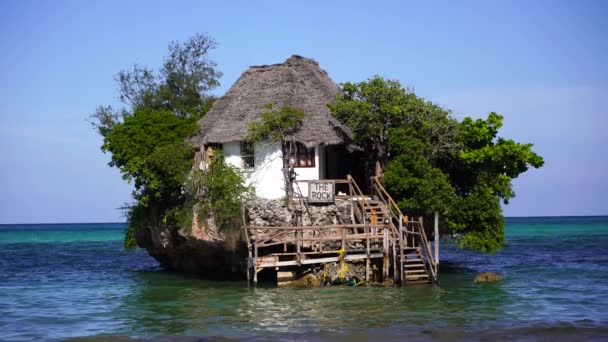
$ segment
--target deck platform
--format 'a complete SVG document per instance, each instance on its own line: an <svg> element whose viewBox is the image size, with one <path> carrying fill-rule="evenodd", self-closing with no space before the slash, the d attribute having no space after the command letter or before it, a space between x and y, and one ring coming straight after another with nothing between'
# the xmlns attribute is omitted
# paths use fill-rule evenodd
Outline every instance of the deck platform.
<svg viewBox="0 0 608 342"><path fill-rule="evenodd" d="M344 200L350 201L352 220L351 224L326 225L262 226L244 226L249 251L247 279L256 285L258 273L265 269L272 268L278 272L283 268L305 267L342 262L365 262L365 280L369 282L372 271L372 263L381 265L382 282L391 278L397 283L435 283L437 279L437 266L424 230L421 217L412 221L402 214L398 207L377 179L373 179L374 194L365 196L350 175L346 180L332 180L338 184L348 184L349 194L339 196ZM300 206L299 211L304 213L308 204L304 197L300 195L299 202Z"/></svg>

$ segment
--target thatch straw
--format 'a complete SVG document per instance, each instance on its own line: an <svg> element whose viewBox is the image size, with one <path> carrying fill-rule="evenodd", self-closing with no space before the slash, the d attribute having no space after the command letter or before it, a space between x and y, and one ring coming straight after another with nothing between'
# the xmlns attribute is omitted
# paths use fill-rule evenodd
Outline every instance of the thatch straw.
<svg viewBox="0 0 608 342"><path fill-rule="evenodd" d="M248 133L249 125L253 122L258 121L262 113L268 110L266 106L272 103L274 110L286 105L302 109L306 114L300 130L291 138L310 147L320 144L334 145L348 143L350 131L330 114L327 104L335 100L335 95L341 90L315 60L294 55L281 64L254 66L245 71L224 96L218 99L209 111L197 124L202 128L198 134L190 138L190 142L195 145L243 140Z"/></svg>

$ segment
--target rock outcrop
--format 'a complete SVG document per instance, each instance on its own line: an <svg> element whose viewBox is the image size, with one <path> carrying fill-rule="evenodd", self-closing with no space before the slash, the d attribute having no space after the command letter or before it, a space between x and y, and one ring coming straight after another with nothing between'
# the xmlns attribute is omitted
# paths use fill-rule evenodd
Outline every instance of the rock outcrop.
<svg viewBox="0 0 608 342"><path fill-rule="evenodd" d="M135 238L138 246L147 250L148 253L158 261L164 269L176 271L187 275L211 279L243 279L243 273L246 267L246 245L239 239L240 233L239 229L229 237L217 231L212 219L200 224L195 221L191 229L182 229L177 232L169 229L163 222L149 218L157 215L149 215L146 223L135 230Z"/></svg>
<svg viewBox="0 0 608 342"><path fill-rule="evenodd" d="M486 282L494 282L499 281L503 278L501 276L493 272L486 272L477 275L474 280L475 283Z"/></svg>
<svg viewBox="0 0 608 342"><path fill-rule="evenodd" d="M213 279L243 279L246 271L247 251L240 229L229 236L219 232L211 218L200 223L195 221L191 229L183 229L176 232L169 230L162 222L154 221L148 221L144 228L136 229L135 238L139 246L146 249L150 255L160 262L163 268L194 276ZM290 225L293 219L291 212L287 209L282 200L255 199L246 203L245 216L248 225L261 226L279 226ZM350 202L346 200L336 200L335 204L321 205L309 205L307 210L303 212L302 219L303 225L318 225L347 224L352 223Z"/></svg>
<svg viewBox="0 0 608 342"><path fill-rule="evenodd" d="M249 226L280 226L288 225L292 222L293 218L290 212L281 200L256 199L246 202L246 212ZM349 200L336 200L334 204L318 205L311 204L303 208L302 219L303 226L318 225L347 224L352 223L351 216L351 208Z"/></svg>

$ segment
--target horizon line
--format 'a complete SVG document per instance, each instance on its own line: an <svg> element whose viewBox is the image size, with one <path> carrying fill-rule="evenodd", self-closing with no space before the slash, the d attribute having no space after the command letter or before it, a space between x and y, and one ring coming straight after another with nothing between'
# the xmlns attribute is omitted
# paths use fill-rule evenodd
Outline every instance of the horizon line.
<svg viewBox="0 0 608 342"><path fill-rule="evenodd" d="M116 221L111 222L56 222L52 223L46 222L40 222L18 223L0 223L0 225L33 225L37 224L42 225L65 225L88 224L125 224L128 222L124 221L120 222ZM505 219L530 218L571 218L594 217L608 217L608 214L600 214L596 215L552 215L530 216L504 216Z"/></svg>

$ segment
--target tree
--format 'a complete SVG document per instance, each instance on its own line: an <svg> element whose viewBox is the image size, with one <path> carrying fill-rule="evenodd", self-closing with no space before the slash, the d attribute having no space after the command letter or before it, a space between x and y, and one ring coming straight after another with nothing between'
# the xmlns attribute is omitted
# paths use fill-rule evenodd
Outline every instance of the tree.
<svg viewBox="0 0 608 342"><path fill-rule="evenodd" d="M273 107L270 103L267 107L268 111L261 114L261 121L250 124L248 136L245 139L250 143L258 143L263 141L278 142L281 144L281 157L283 164L283 174L288 208L292 208L293 187L292 180L290 173L290 157L296 152L296 143L293 139L293 135L300 127L305 114L302 110L291 106L282 106L279 110L273 111Z"/></svg>
<svg viewBox="0 0 608 342"><path fill-rule="evenodd" d="M180 117L201 117L210 107L215 99L207 93L219 85L220 72L215 70L216 63L209 59L208 53L217 46L213 38L203 34L198 34L183 43L175 41L169 44L169 53L159 71L155 73L150 67L135 64L131 70L123 70L114 76L119 91L118 98L127 107L117 110L109 106L100 106L91 117L93 125L103 137L116 124L121 122L125 117L133 115L134 110L138 108L157 109L164 109Z"/></svg>
<svg viewBox="0 0 608 342"><path fill-rule="evenodd" d="M144 227L149 222L160 222L175 230L178 220L172 219L187 200L182 189L190 173L194 149L186 143L185 139L198 131L196 122L209 108L214 100L207 92L217 86L221 74L215 70L215 63L208 58L208 54L215 46L214 39L200 33L183 43L173 42L169 45L169 53L158 73L145 66L135 65L132 70L118 72L115 78L119 91L119 98L125 107L116 110L109 106L100 106L92 116L92 124L103 138L102 151L111 153L110 166L117 167L125 179L134 185L133 197L135 202L127 207L127 217L130 231L126 235L127 245L132 245L135 227Z"/></svg>
<svg viewBox="0 0 608 342"><path fill-rule="evenodd" d="M501 248L504 243L504 221L500 202L508 204L509 200L515 196L511 181L520 174L527 171L531 167L538 168L543 166L544 159L532 151L533 144L519 144L510 139L498 138L498 131L502 126L503 116L491 112L486 120L480 119L465 118L458 127L458 138L461 148L452 162L446 169L455 187L455 199L452 211L448 213L447 219L452 231L464 233L460 245L491 253Z"/></svg>
<svg viewBox="0 0 608 342"><path fill-rule="evenodd" d="M330 106L335 116L352 129L355 143L365 151L370 151L376 166L376 175L383 169L382 181L405 212L415 215L430 216L436 211L443 213L444 233L459 232L462 236L458 241L461 246L492 253L501 248L504 243L504 222L500 201L507 203L514 195L510 181L530 167L537 168L543 166L543 159L532 151L532 144L520 144L511 140L497 137L503 117L495 113L490 113L487 120L465 118L461 123L454 119L449 111L421 98L401 86L398 81L392 81L376 76L365 82L343 84L344 94L338 96L338 101Z"/></svg>
<svg viewBox="0 0 608 342"><path fill-rule="evenodd" d="M352 130L354 143L360 146L364 146L371 156L368 162L374 164L376 176L380 176L390 154L390 150L388 142L388 131L390 127L396 126L404 123L405 119L406 108L412 97L410 92L402 88L399 82L388 80L375 76L366 82L354 83L347 82L342 85L343 92L338 95L338 101L328 105L335 117L347 124Z"/></svg>

